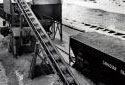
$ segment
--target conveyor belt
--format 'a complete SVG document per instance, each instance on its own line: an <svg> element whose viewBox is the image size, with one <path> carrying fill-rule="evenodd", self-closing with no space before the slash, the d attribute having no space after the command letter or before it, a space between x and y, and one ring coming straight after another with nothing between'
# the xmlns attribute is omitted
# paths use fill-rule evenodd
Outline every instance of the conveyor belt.
<svg viewBox="0 0 125 85"><path fill-rule="evenodd" d="M65 85L79 85L79 84L75 78L71 71L62 57L55 47L55 45L54 45L49 37L40 23L32 11L28 5L25 1L26 0L16 0L17 3L20 9L28 23L34 32L36 36L36 37L40 43L40 44L44 49L46 53L47 55L48 53L48 57L51 62L54 69L55 69L61 80L64 84Z"/></svg>

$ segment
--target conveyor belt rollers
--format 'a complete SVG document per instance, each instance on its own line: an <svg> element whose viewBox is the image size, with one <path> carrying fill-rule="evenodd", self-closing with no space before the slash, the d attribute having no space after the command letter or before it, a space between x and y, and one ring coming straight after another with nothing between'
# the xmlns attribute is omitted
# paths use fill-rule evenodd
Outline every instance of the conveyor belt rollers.
<svg viewBox="0 0 125 85"><path fill-rule="evenodd" d="M48 56L48 57L52 64L54 69L55 69L61 80L64 84L65 85L79 85L77 81L72 73L64 60L60 54L55 47L55 45L54 45L49 37L40 23L30 8L27 3L23 0L16 0L17 3L20 9L23 14L29 25L32 29L34 32L36 36L36 37L40 43L41 47L42 45L45 51Z"/></svg>

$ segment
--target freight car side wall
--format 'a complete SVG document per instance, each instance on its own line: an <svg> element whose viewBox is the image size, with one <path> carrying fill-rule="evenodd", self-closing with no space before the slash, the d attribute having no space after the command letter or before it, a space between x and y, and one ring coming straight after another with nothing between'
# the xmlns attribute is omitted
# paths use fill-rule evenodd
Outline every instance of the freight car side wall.
<svg viewBox="0 0 125 85"><path fill-rule="evenodd" d="M86 63L91 66L95 69L96 66L98 68L102 66L107 67L113 71L117 72L125 77L125 63L115 58L114 57L109 55L109 54L104 53L99 50L87 45L76 40L72 38L70 40L70 45L72 49L74 54L75 54L76 63L82 62L84 62L80 64L84 64L85 61L89 63ZM80 67L78 68L82 68L84 67ZM81 66L83 65L78 65Z"/></svg>
<svg viewBox="0 0 125 85"><path fill-rule="evenodd" d="M119 82L124 82L125 84L124 78L125 80L125 62L120 60L115 57L110 55L110 53L103 52L102 50L99 50L100 46L98 48L97 43L95 47L92 45L94 42L95 41L91 42L91 40L88 36L92 34L88 33L84 33L84 34L73 36L70 38L70 46L73 51L73 52L75 56L75 60L74 67L80 71L84 73L84 70L87 69L92 70L90 71L94 73L93 74L97 76L98 75L100 79L102 77L103 79L102 75L106 76L105 78L108 79L108 77L110 82L110 79L115 79L111 81L113 81L114 84L116 79ZM90 36L94 38L92 39L96 41L97 39L96 38L92 36ZM98 34L101 38L105 38L104 37L100 35L102 34ZM103 43L102 47L106 46ZM91 44L88 44L89 42L90 39ZM112 50L116 48L114 48L109 49ZM104 43L108 43L110 42L106 42ZM102 42L99 42L99 43L100 44ZM97 33L94 34L97 35ZM110 38L112 39L111 36ZM117 45L116 43L115 46ZM112 44L111 42L110 44ZM86 39L87 38L87 41ZM98 40L99 41L101 40Z"/></svg>

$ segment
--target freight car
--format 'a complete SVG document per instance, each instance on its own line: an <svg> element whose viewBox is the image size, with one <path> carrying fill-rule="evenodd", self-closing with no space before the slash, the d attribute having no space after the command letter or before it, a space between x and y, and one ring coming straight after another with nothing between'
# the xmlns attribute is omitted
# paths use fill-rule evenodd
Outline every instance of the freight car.
<svg viewBox="0 0 125 85"><path fill-rule="evenodd" d="M124 85L125 83L125 48L125 41L123 40L117 39L110 36L108 36L94 32L86 32L88 33L84 33L73 36L70 37L70 47L72 50L75 56L74 58L70 56L69 58L70 64L71 62L75 63L72 65L78 70L91 79L96 83L98 82L102 82L106 84L107 85Z"/></svg>

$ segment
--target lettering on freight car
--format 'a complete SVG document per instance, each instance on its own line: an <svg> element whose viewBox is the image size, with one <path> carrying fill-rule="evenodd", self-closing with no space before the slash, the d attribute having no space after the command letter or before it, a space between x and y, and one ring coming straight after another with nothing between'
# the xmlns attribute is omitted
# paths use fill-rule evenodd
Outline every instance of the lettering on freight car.
<svg viewBox="0 0 125 85"><path fill-rule="evenodd" d="M77 56L77 59L81 61L83 61L83 57L82 59L81 56Z"/></svg>
<svg viewBox="0 0 125 85"><path fill-rule="evenodd" d="M124 70L120 70L120 73L125 76L125 71Z"/></svg>
<svg viewBox="0 0 125 85"><path fill-rule="evenodd" d="M116 71L117 69L118 68L113 65L103 60L103 65L104 65Z"/></svg>

